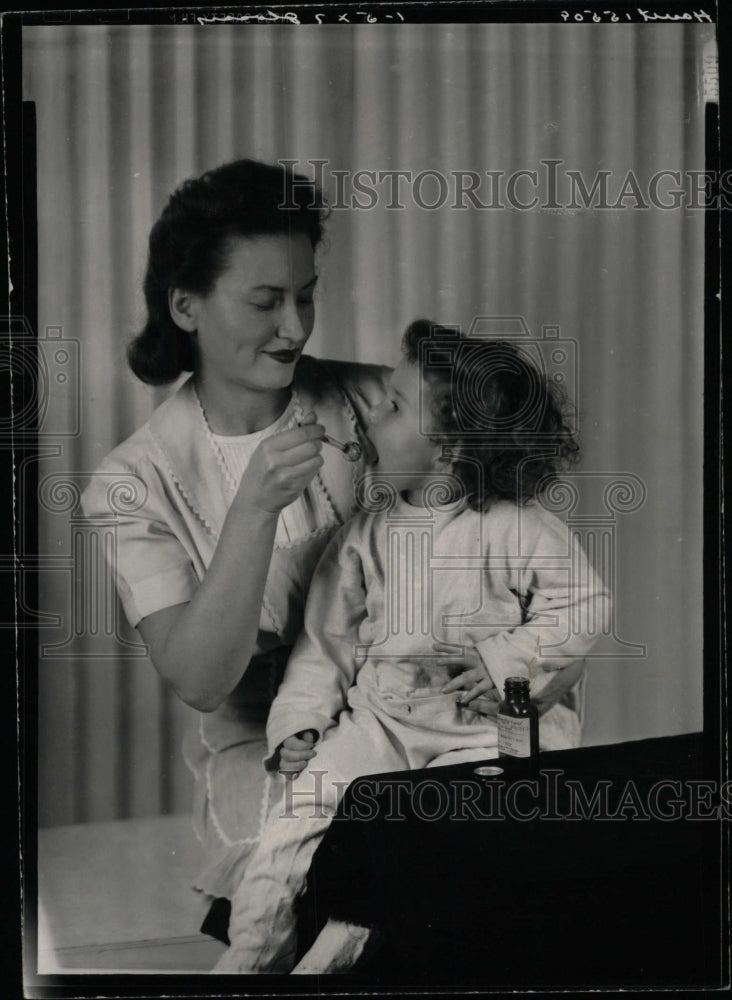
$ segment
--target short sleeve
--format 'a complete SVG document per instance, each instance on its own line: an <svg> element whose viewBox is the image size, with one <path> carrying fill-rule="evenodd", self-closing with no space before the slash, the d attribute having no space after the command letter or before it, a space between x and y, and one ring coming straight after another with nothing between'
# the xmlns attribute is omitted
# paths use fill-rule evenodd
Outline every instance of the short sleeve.
<svg viewBox="0 0 732 1000"><path fill-rule="evenodd" d="M159 483L140 468L135 469L107 460L92 476L89 484L82 496L82 508L88 520L115 518L116 544L111 552L105 552L126 615L132 627L136 627L142 619L165 608L190 601L200 582L190 555L171 527L171 516Z"/></svg>

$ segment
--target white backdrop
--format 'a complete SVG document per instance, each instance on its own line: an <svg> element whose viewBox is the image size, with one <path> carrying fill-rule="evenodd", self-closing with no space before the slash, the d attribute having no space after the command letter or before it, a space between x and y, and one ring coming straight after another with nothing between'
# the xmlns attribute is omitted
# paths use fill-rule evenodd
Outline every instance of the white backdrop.
<svg viewBox="0 0 732 1000"><path fill-rule="evenodd" d="M79 342L81 433L41 460L40 478L68 475L80 483L111 448L143 422L164 395L138 384L125 367L124 347L143 319L141 286L148 231L171 189L184 178L235 157L291 158L312 174L308 160L326 160L326 189L333 195L332 170L495 171L542 170L541 160L562 160L560 171L579 170L587 183L607 169L614 201L629 170L645 183L657 170L703 170L703 108L699 91L701 46L711 30L701 25L488 25L137 27L49 27L24 29L24 97L36 103L38 126L39 328L56 327ZM372 209L333 210L323 255L312 354L391 363L404 325L417 315L466 326L477 316L522 316L534 336L554 324L576 353L579 371L571 386L578 406L585 478L578 512L597 517L599 500L590 488L606 475L629 472L645 484L645 504L615 517L616 637L646 647L646 656L625 655L616 640L590 666L585 742L596 744L701 728L703 215L701 211L621 208L487 209L423 208L407 194L404 209L387 209L387 189ZM41 510L41 552L60 561L42 582L41 610L59 616L41 636L48 645L40 665L40 820L49 824L187 809L190 786L178 746L191 712L162 687L149 663L115 639L104 643L87 626L62 645L74 615L73 510ZM438 201L439 188L425 180L423 200ZM516 195L527 201L533 193L525 178ZM123 641L140 641L122 625ZM74 400L59 396L61 411Z"/></svg>

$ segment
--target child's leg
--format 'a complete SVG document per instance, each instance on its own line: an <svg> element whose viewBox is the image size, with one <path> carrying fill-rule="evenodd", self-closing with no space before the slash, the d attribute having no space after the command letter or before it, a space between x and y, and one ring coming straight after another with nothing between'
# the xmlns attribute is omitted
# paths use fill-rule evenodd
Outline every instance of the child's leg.
<svg viewBox="0 0 732 1000"><path fill-rule="evenodd" d="M302 890L312 857L335 812L346 785L360 775L399 769L404 766L402 757L386 737L377 719L369 713L360 712L353 716L343 715L337 728L328 732L323 742L316 746L316 755L305 770L286 787L281 801L272 810L258 847L250 859L244 879L234 893L229 933L231 946L214 968L215 972L288 972L294 964L296 948L296 923L292 904Z"/></svg>
<svg viewBox="0 0 732 1000"><path fill-rule="evenodd" d="M291 972L296 975L321 975L348 972L365 955L372 954L379 946L382 937L376 929L352 924L330 918L311 947Z"/></svg>

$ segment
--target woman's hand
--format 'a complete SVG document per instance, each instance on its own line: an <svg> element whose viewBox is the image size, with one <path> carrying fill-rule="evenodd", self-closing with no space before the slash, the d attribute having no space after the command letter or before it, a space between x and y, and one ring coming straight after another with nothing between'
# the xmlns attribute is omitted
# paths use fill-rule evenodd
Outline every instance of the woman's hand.
<svg viewBox="0 0 732 1000"><path fill-rule="evenodd" d="M242 478L235 502L241 506L267 513L277 513L294 501L305 489L323 463L322 450L325 428L316 422L315 412L310 412L305 417L301 425L264 439L257 447Z"/></svg>
<svg viewBox="0 0 732 1000"><path fill-rule="evenodd" d="M443 666L447 667L453 677L442 689L442 693L461 692L456 699L459 704L465 706L469 704L476 711L472 702L479 697L491 701L496 688L478 651L474 646L461 647L437 641L433 646L436 652L446 654L446 658L438 662ZM497 711L498 698L495 703Z"/></svg>
<svg viewBox="0 0 732 1000"><path fill-rule="evenodd" d="M291 778L296 777L305 767L310 759L316 755L313 747L318 735L314 730L305 730L285 739L279 749L279 756L278 769L279 773Z"/></svg>

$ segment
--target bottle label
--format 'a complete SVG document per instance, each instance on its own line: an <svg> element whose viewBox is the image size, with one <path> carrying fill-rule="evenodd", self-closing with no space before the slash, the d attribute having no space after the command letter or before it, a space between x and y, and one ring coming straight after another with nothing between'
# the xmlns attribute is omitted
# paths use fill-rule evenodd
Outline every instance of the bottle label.
<svg viewBox="0 0 732 1000"><path fill-rule="evenodd" d="M531 757L531 720L527 718L517 718L499 713L497 717L497 731L498 753L518 757Z"/></svg>

